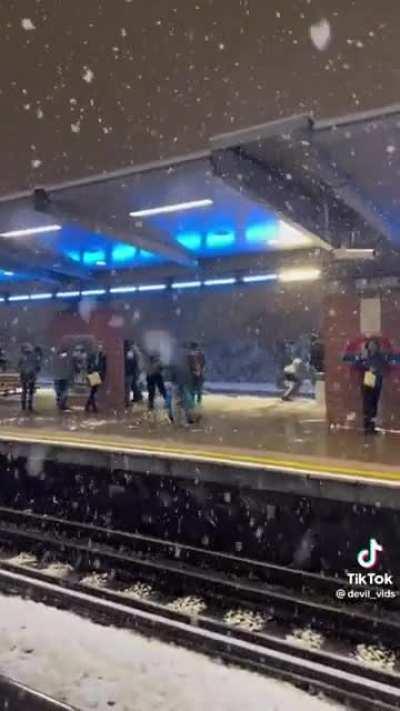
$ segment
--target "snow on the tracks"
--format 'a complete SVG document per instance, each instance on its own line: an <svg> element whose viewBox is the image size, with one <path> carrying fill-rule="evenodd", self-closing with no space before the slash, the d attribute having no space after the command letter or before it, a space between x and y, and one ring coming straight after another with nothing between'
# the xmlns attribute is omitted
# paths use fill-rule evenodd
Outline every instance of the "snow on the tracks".
<svg viewBox="0 0 400 711"><path fill-rule="evenodd" d="M0 668L3 673L84 710L107 711L112 707L118 711L182 711L189 708L193 711L201 711L207 707L216 711L260 711L286 711L291 708L300 711L337 711L343 707L315 698L286 684L219 663L200 654L155 640L150 640L128 631L100 626L70 613L18 598L0 596Z"/></svg>

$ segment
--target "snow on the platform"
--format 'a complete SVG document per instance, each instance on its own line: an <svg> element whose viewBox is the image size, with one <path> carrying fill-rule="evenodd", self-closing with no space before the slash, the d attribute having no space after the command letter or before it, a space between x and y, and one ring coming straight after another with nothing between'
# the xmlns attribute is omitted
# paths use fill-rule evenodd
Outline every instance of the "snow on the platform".
<svg viewBox="0 0 400 711"><path fill-rule="evenodd" d="M199 654L154 640L149 640L131 632L99 626L68 612L53 609L31 601L0 596L0 672L65 701L83 710L107 711L111 708L121 711L200 711L207 707L216 711L289 711L337 711L343 707L310 696L289 685L252 673L225 665Z"/></svg>

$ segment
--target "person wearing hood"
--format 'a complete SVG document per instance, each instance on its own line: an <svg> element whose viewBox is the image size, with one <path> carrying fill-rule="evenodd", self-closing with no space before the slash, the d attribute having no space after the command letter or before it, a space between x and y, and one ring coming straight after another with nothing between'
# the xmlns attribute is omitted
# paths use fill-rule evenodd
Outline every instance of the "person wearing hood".
<svg viewBox="0 0 400 711"><path fill-rule="evenodd" d="M295 357L289 365L284 368L284 376L287 383L287 388L285 392L282 396L282 401L291 401L299 392L304 380L306 379L308 371L307 366L301 358Z"/></svg>
<svg viewBox="0 0 400 711"><path fill-rule="evenodd" d="M21 388L21 408L24 412L27 408L28 412L33 412L33 402L36 386L37 376L40 371L41 364L37 354L31 344L26 343L21 346L21 354L18 363L18 371L20 376Z"/></svg>
<svg viewBox="0 0 400 711"><path fill-rule="evenodd" d="M85 407L85 412L90 412L97 413L98 411L96 399L98 390L105 381L107 370L107 355L104 353L103 344L100 343L94 352L89 355L87 369L87 373L90 389L89 395Z"/></svg>
<svg viewBox="0 0 400 711"><path fill-rule="evenodd" d="M73 361L70 353L67 348L60 347L56 351L53 362L54 387L55 388L57 408L61 411L65 411L67 408L68 393L73 374Z"/></svg>
<svg viewBox="0 0 400 711"><path fill-rule="evenodd" d="M205 356L198 343L192 341L189 345L188 358L191 380L191 396L194 404L200 405L202 401L205 368L206 364Z"/></svg>

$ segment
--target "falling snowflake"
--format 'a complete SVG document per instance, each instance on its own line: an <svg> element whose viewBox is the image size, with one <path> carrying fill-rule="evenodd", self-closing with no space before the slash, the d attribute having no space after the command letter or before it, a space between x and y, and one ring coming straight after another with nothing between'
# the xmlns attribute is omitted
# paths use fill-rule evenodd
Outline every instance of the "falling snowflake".
<svg viewBox="0 0 400 711"><path fill-rule="evenodd" d="M309 32L311 41L314 45L319 51L323 51L327 49L330 43L331 39L331 27L329 21L323 18L321 21L311 26Z"/></svg>
<svg viewBox="0 0 400 711"><path fill-rule="evenodd" d="M36 112L36 115L38 119L42 119L44 117L44 113L42 109L40 108L38 108Z"/></svg>
<svg viewBox="0 0 400 711"><path fill-rule="evenodd" d="M391 144L386 147L386 152L391 155L391 154L395 153L396 149L396 147L395 146Z"/></svg>
<svg viewBox="0 0 400 711"><path fill-rule="evenodd" d="M92 82L94 78L94 72L88 67L84 67L84 72L82 76L83 80L87 83L92 83Z"/></svg>
<svg viewBox="0 0 400 711"><path fill-rule="evenodd" d="M32 168L36 169L40 167L42 165L42 161L38 159L35 159L31 161Z"/></svg>
<svg viewBox="0 0 400 711"><path fill-rule="evenodd" d="M71 130L73 133L78 134L80 131L80 122L78 121L75 123L71 123L70 126Z"/></svg>
<svg viewBox="0 0 400 711"><path fill-rule="evenodd" d="M36 28L34 24L30 18L23 18L21 21L21 25L24 30L27 31L32 31L36 29Z"/></svg>

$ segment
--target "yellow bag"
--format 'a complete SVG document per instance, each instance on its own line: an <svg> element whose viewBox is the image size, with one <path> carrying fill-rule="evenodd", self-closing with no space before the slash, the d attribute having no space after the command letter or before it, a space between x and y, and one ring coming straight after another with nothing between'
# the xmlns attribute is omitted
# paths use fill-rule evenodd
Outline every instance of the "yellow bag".
<svg viewBox="0 0 400 711"><path fill-rule="evenodd" d="M87 375L88 382L91 388L92 387L100 385L101 385L102 381L99 373L98 372L94 372Z"/></svg>
<svg viewBox="0 0 400 711"><path fill-rule="evenodd" d="M364 377L363 382L364 386L371 388L375 388L376 386L377 379L375 374L370 370L369 370L364 373Z"/></svg>

